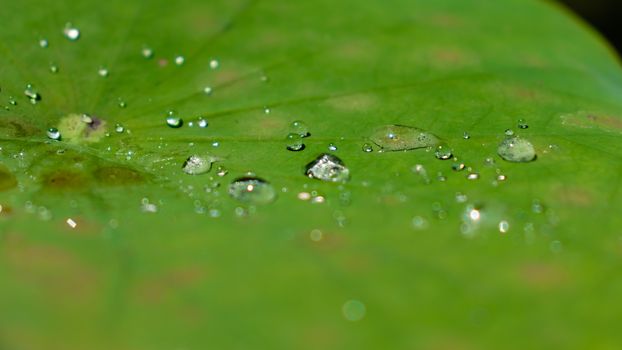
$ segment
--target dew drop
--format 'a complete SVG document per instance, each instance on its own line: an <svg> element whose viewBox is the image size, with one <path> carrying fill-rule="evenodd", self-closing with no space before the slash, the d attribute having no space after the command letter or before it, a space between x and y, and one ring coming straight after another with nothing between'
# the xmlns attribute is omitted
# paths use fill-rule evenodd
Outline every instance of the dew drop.
<svg viewBox="0 0 622 350"><path fill-rule="evenodd" d="M471 138L470 134L469 133L465 131L463 134L463 139L465 139L466 140Z"/></svg>
<svg viewBox="0 0 622 350"><path fill-rule="evenodd" d="M480 177L481 176L477 173L469 173L466 178L469 180L478 180Z"/></svg>
<svg viewBox="0 0 622 350"><path fill-rule="evenodd" d="M150 47L144 46L141 51L142 56L146 59L150 59L153 58L154 54L154 51Z"/></svg>
<svg viewBox="0 0 622 350"><path fill-rule="evenodd" d="M212 89L210 86L205 86L203 90L204 94L209 95L211 95L213 90Z"/></svg>
<svg viewBox="0 0 622 350"><path fill-rule="evenodd" d="M335 144L331 143L328 146L328 150L331 151L337 151L338 149L338 148Z"/></svg>
<svg viewBox="0 0 622 350"><path fill-rule="evenodd" d="M505 135L508 136L512 136L514 135L514 131L510 129L506 129L504 132Z"/></svg>
<svg viewBox="0 0 622 350"><path fill-rule="evenodd" d="M104 67L100 67L98 70L98 75L101 77L108 77L109 73L109 71L108 69Z"/></svg>
<svg viewBox="0 0 622 350"><path fill-rule="evenodd" d="M119 124L116 124L115 127L115 131L118 133L123 133L125 130L123 126L124 125Z"/></svg>
<svg viewBox="0 0 622 350"><path fill-rule="evenodd" d="M497 148L497 152L500 157L507 161L512 162L528 162L532 161L536 159L536 153L534 148L532 144L528 141L522 138L517 137L509 137L502 141Z"/></svg>
<svg viewBox="0 0 622 350"><path fill-rule="evenodd" d="M344 182L349 180L349 170L339 158L333 155L324 153L319 156L313 161L306 165L306 169L305 173L308 177L324 181L335 182Z"/></svg>
<svg viewBox="0 0 622 350"><path fill-rule="evenodd" d="M369 143L365 143L362 147L363 152L364 152L368 153L373 152L373 146Z"/></svg>
<svg viewBox="0 0 622 350"><path fill-rule="evenodd" d="M71 23L67 23L63 31L64 36L68 39L72 41L77 41L80 37L80 30L75 27L73 27Z"/></svg>
<svg viewBox="0 0 622 350"><path fill-rule="evenodd" d="M365 317L366 311L366 307L361 301L355 300L348 300L343 304L342 309L342 313L345 319L352 322L359 321Z"/></svg>
<svg viewBox="0 0 622 350"><path fill-rule="evenodd" d="M228 170L224 167L222 166L218 166L216 170L216 174L220 177L223 177L227 175L228 174Z"/></svg>
<svg viewBox="0 0 622 350"><path fill-rule="evenodd" d="M9 100L9 104L10 104L14 106L18 105L17 104L17 102L14 98L10 97Z"/></svg>
<svg viewBox="0 0 622 350"><path fill-rule="evenodd" d="M200 118L197 123L198 127L202 128L206 128L208 125L208 121L206 119Z"/></svg>
<svg viewBox="0 0 622 350"><path fill-rule="evenodd" d="M296 133L289 133L286 137L286 146L287 150L294 151L299 151L304 150L305 146L303 142L303 138L300 134Z"/></svg>
<svg viewBox="0 0 622 350"><path fill-rule="evenodd" d="M174 128L180 128L183 124L183 120L179 117L176 116L176 112L172 110L170 110L166 119L166 123L169 127Z"/></svg>
<svg viewBox="0 0 622 350"><path fill-rule="evenodd" d="M185 173L191 175L199 175L204 174L210 171L213 161L214 163L214 158L205 156L193 155L186 159L186 160L183 164L182 168Z"/></svg>
<svg viewBox="0 0 622 350"><path fill-rule="evenodd" d="M455 163L453 164L452 165L452 170L457 171L457 172L460 171L464 170L466 167L464 163Z"/></svg>
<svg viewBox="0 0 622 350"><path fill-rule="evenodd" d="M184 64L185 62L185 57L180 55L179 55L175 57L174 61L177 66L180 66Z"/></svg>
<svg viewBox="0 0 622 350"><path fill-rule="evenodd" d="M40 39L39 42L39 46L42 48L47 48L49 45L49 43L47 39Z"/></svg>
<svg viewBox="0 0 622 350"><path fill-rule="evenodd" d="M452 158L453 157L452 150L446 145L438 145L436 148L435 153L435 157L438 159L443 160L447 160Z"/></svg>
<svg viewBox="0 0 622 350"><path fill-rule="evenodd" d="M299 135L302 137L306 137L310 136L309 129L306 123L302 121L298 120L291 123L290 128L290 133L294 133Z"/></svg>
<svg viewBox="0 0 622 350"><path fill-rule="evenodd" d="M217 69L219 66L219 61L215 59L211 59L213 60L210 60L209 65L211 69Z"/></svg>
<svg viewBox="0 0 622 350"><path fill-rule="evenodd" d="M509 225L508 221L504 220L503 220L499 222L498 226L499 232L503 233L507 233L509 229Z"/></svg>
<svg viewBox="0 0 622 350"><path fill-rule="evenodd" d="M55 74L59 72L59 70L58 66L54 64L50 64L49 69L51 73Z"/></svg>
<svg viewBox="0 0 622 350"><path fill-rule="evenodd" d="M231 197L243 203L252 204L267 204L273 202L276 198L276 192L271 184L261 178L255 177L244 177L234 180L229 187L229 193Z"/></svg>
<svg viewBox="0 0 622 350"><path fill-rule="evenodd" d="M24 94L30 99L31 103L35 104L42 99L40 95L34 88L31 84L28 84L25 90L24 89Z"/></svg>
<svg viewBox="0 0 622 350"><path fill-rule="evenodd" d="M518 127L521 129L527 129L529 127L528 124L527 124L525 119L519 119L518 122Z"/></svg>
<svg viewBox="0 0 622 350"><path fill-rule="evenodd" d="M380 147L381 147L383 151L399 151L430 147L435 146L439 143L439 139L434 135L421 129L414 127L399 125L385 125L376 129L370 136L370 140Z"/></svg>
<svg viewBox="0 0 622 350"><path fill-rule="evenodd" d="M61 139L61 135L59 130L56 128L49 128L47 131L47 137L53 140L59 140Z"/></svg>
<svg viewBox="0 0 622 350"><path fill-rule="evenodd" d="M125 108L127 107L127 103L124 100L120 99L119 98L118 106L121 108Z"/></svg>

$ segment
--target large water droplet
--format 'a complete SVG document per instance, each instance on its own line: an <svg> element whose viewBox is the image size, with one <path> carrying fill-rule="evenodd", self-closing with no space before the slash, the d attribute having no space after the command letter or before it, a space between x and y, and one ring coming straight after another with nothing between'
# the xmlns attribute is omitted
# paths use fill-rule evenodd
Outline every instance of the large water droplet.
<svg viewBox="0 0 622 350"><path fill-rule="evenodd" d="M382 148L383 151L400 151L407 150L430 147L437 145L439 141L438 137L424 130L414 127L399 125L385 125L376 129L370 136L370 140Z"/></svg>
<svg viewBox="0 0 622 350"><path fill-rule="evenodd" d="M207 156L193 155L186 159L186 160L183 164L182 168L185 173L191 175L197 175L204 174L210 171L212 164L215 160L213 157Z"/></svg>
<svg viewBox="0 0 622 350"><path fill-rule="evenodd" d="M174 128L180 128L183 124L183 120L179 117L176 116L176 112L172 110L168 112L168 115L166 119L166 123L169 127Z"/></svg>
<svg viewBox="0 0 622 350"><path fill-rule="evenodd" d="M308 177L324 181L337 182L343 182L349 180L349 170L339 158L333 155L327 154L322 154L307 165L305 173Z"/></svg>
<svg viewBox="0 0 622 350"><path fill-rule="evenodd" d="M229 194L235 199L241 202L249 204L267 204L273 202L276 198L276 192L271 184L261 178L255 177L244 177L234 180L229 187Z"/></svg>
<svg viewBox="0 0 622 350"><path fill-rule="evenodd" d="M303 142L303 138L300 134L294 133L289 133L286 137L286 148L291 151L299 151L304 150L305 146Z"/></svg>
<svg viewBox="0 0 622 350"><path fill-rule="evenodd" d="M66 38L72 41L75 41L79 39L80 35L80 31L70 23L67 23L64 29L63 28L63 33Z"/></svg>
<svg viewBox="0 0 622 350"><path fill-rule="evenodd" d="M502 141L497 148L497 152L504 160L512 162L528 162L532 161L536 159L536 153L534 148L532 144L528 141L517 136L515 137L509 137Z"/></svg>

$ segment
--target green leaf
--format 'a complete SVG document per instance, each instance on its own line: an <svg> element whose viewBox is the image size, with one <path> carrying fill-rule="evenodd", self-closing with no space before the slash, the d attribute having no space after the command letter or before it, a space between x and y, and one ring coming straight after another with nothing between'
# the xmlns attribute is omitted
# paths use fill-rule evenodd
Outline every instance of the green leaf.
<svg viewBox="0 0 622 350"><path fill-rule="evenodd" d="M579 348L616 348L622 340L616 328L620 314L621 200L622 73L618 60L595 33L549 2L520 0L364 1L54 1L3 1L0 16L0 128L0 349L210 349ZM332 182L307 177L308 164L325 152L337 156L348 170L347 176L322 172ZM533 146L537 159L525 143L512 163L497 154L507 129ZM379 153L387 125L403 139ZM308 137L285 139L298 119L308 126ZM434 155L437 144L453 154L454 160L439 160ZM80 30L79 39L70 41L63 33L68 27ZM234 187L240 201L229 195L231 182L257 176ZM167 117L182 118L182 127L167 127ZM303 141L304 150L287 151L288 143ZM406 138L425 133L425 147ZM60 141L48 138L49 128L60 130ZM391 151L399 144L408 151ZM198 127L201 117L210 125Z"/></svg>

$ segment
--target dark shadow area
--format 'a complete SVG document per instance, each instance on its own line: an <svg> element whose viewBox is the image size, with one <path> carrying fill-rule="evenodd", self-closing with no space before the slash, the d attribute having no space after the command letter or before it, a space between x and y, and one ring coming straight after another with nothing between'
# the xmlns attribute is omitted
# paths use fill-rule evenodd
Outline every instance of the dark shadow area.
<svg viewBox="0 0 622 350"><path fill-rule="evenodd" d="M564 4L577 13L603 34L612 44L617 49L618 53L622 53L622 23L621 19L622 11L622 0L559 0Z"/></svg>

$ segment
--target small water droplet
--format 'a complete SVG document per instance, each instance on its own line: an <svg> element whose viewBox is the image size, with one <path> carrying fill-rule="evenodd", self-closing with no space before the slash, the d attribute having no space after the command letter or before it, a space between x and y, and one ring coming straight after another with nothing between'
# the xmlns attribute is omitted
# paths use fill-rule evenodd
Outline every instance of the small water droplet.
<svg viewBox="0 0 622 350"><path fill-rule="evenodd" d="M506 129L504 133L507 136L512 136L514 135L514 131L510 129Z"/></svg>
<svg viewBox="0 0 622 350"><path fill-rule="evenodd" d="M14 105L12 106L16 106L17 104L17 102L13 97L9 97L9 104Z"/></svg>
<svg viewBox="0 0 622 350"><path fill-rule="evenodd" d="M331 151L337 151L338 149L336 145L332 143L331 142L328 146L328 150Z"/></svg>
<svg viewBox="0 0 622 350"><path fill-rule="evenodd" d="M480 177L479 173L470 173L467 175L467 179L470 180L478 180Z"/></svg>
<svg viewBox="0 0 622 350"><path fill-rule="evenodd" d="M101 77L108 77L109 73L109 71L108 69L104 67L100 67L98 70L98 75Z"/></svg>
<svg viewBox="0 0 622 350"><path fill-rule="evenodd" d="M141 51L142 56L146 59L150 59L153 58L154 54L154 50L147 46L144 46Z"/></svg>
<svg viewBox="0 0 622 350"><path fill-rule="evenodd" d="M261 178L255 177L244 177L234 180L229 187L229 193L231 197L241 202L249 204L267 204L273 202L276 198L276 192L271 184Z"/></svg>
<svg viewBox="0 0 622 350"><path fill-rule="evenodd" d="M536 159L536 153L534 148L532 144L528 141L517 136L515 137L509 137L502 141L499 145L497 149L498 155L505 160L511 162L528 162L532 161Z"/></svg>
<svg viewBox="0 0 622 350"><path fill-rule="evenodd" d="M460 192L457 192L455 195L456 202L460 203L464 203L468 200L468 196L467 195Z"/></svg>
<svg viewBox="0 0 622 350"><path fill-rule="evenodd" d="M312 229L309 235L311 240L315 242L317 242L321 241L323 237L323 233L322 231L318 229L314 229L313 231Z"/></svg>
<svg viewBox="0 0 622 350"><path fill-rule="evenodd" d="M205 86L203 90L204 94L209 95L211 95L213 91L211 87L209 86Z"/></svg>
<svg viewBox="0 0 622 350"><path fill-rule="evenodd" d="M451 148L450 148L446 145L438 145L436 148L435 153L435 157L438 159L443 160L447 160L452 158L453 156Z"/></svg>
<svg viewBox="0 0 622 350"><path fill-rule="evenodd" d="M299 151L304 150L305 146L303 142L303 138L300 134L294 133L289 133L286 137L286 146L287 150L294 151Z"/></svg>
<svg viewBox="0 0 622 350"><path fill-rule="evenodd" d="M31 84L28 84L25 90L24 89L24 94L30 99L31 103L35 104L36 103L41 100L41 96L34 88Z"/></svg>
<svg viewBox="0 0 622 350"><path fill-rule="evenodd" d="M185 57L180 55L179 55L175 57L174 61L177 66L180 66L184 64L185 62Z"/></svg>
<svg viewBox="0 0 622 350"><path fill-rule="evenodd" d="M452 170L457 171L457 172L460 171L464 170L466 167L464 163L455 163L453 164L452 165Z"/></svg>
<svg viewBox="0 0 622 350"><path fill-rule="evenodd" d="M81 34L78 28L74 27L71 23L67 23L64 28L63 31L64 36L68 39L72 41L75 41L79 39Z"/></svg>
<svg viewBox="0 0 622 350"><path fill-rule="evenodd" d="M308 177L324 181L337 182L343 182L349 180L349 170L339 158L333 155L324 153L319 156L313 161L306 165L306 169L305 173Z"/></svg>
<svg viewBox="0 0 622 350"><path fill-rule="evenodd" d="M192 155L186 159L186 160L183 164L182 168L185 173L191 175L200 175L209 172L215 159L212 157L206 156Z"/></svg>
<svg viewBox="0 0 622 350"><path fill-rule="evenodd" d="M115 131L118 133L123 133L125 130L123 126L124 125L119 124L116 124L115 127Z"/></svg>
<svg viewBox="0 0 622 350"><path fill-rule="evenodd" d="M52 63L51 63L49 67L49 69L51 73L55 74L59 72L59 70L58 66Z"/></svg>
<svg viewBox="0 0 622 350"><path fill-rule="evenodd" d="M166 119L166 123L169 127L174 128L180 128L183 124L183 120L179 117L176 116L176 112L172 110L170 110Z"/></svg>
<svg viewBox="0 0 622 350"><path fill-rule="evenodd" d="M525 119L519 119L518 122L518 127L521 129L527 129L529 127L528 124L527 124Z"/></svg>
<svg viewBox="0 0 622 350"><path fill-rule="evenodd" d="M503 233L507 233L509 229L509 225L508 221L504 220L503 220L498 223L499 232Z"/></svg>
<svg viewBox="0 0 622 350"><path fill-rule="evenodd" d="M420 216L415 216L412 220L412 224L415 229L418 230L424 230L428 228L430 226L429 225L428 221L424 218Z"/></svg>
<svg viewBox="0 0 622 350"><path fill-rule="evenodd" d="M469 133L465 131L463 134L463 139L470 139L471 137Z"/></svg>
<svg viewBox="0 0 622 350"><path fill-rule="evenodd" d="M264 112L265 114L269 114L271 113L271 109L267 107L264 108Z"/></svg>
<svg viewBox="0 0 622 350"><path fill-rule="evenodd" d="M290 133L294 133L299 135L302 137L306 137L310 136L309 129L306 123L302 121L298 120L291 123L290 128Z"/></svg>
<svg viewBox="0 0 622 350"><path fill-rule="evenodd" d="M399 151L430 147L435 146L439 143L439 139L434 135L421 129L414 127L399 125L385 125L376 129L370 136L370 140L382 148L383 151Z"/></svg>
<svg viewBox="0 0 622 350"><path fill-rule="evenodd" d="M118 106L121 108L125 108L127 107L127 103L123 100L120 97L118 101Z"/></svg>
<svg viewBox="0 0 622 350"><path fill-rule="evenodd" d="M61 139L61 135L60 131L56 128L49 128L47 131L47 137L53 140L59 140Z"/></svg>
<svg viewBox="0 0 622 350"><path fill-rule="evenodd" d="M366 307L361 301L355 300L348 300L343 304L342 309L342 313L345 319L354 322L359 321L365 317L366 311Z"/></svg>
<svg viewBox="0 0 622 350"><path fill-rule="evenodd" d="M42 48L47 48L49 45L49 43L47 39L40 39L39 42L39 46Z"/></svg>
<svg viewBox="0 0 622 350"><path fill-rule="evenodd" d="M220 177L223 177L227 175L228 174L228 170L224 167L222 166L218 166L216 170L216 174Z"/></svg>
<svg viewBox="0 0 622 350"><path fill-rule="evenodd" d="M211 59L213 60L210 60L209 65L211 69L217 69L219 66L219 61L215 59Z"/></svg>
<svg viewBox="0 0 622 350"><path fill-rule="evenodd" d="M198 127L202 128L206 128L208 125L208 121L206 119L200 118L197 123Z"/></svg>
<svg viewBox="0 0 622 350"><path fill-rule="evenodd" d="M215 142L212 142L212 147L219 147L220 145L221 144L217 141L213 141Z"/></svg>
<svg viewBox="0 0 622 350"><path fill-rule="evenodd" d="M369 143L365 143L362 147L363 152L364 152L368 153L373 152L373 146Z"/></svg>
<svg viewBox="0 0 622 350"><path fill-rule="evenodd" d="M502 174L498 174L500 175L497 175L497 181L505 181L507 178L507 176Z"/></svg>

